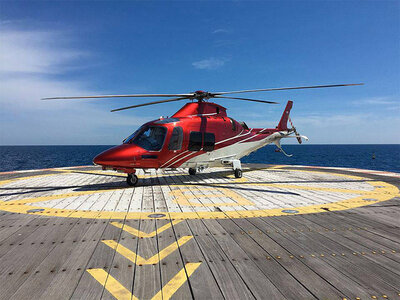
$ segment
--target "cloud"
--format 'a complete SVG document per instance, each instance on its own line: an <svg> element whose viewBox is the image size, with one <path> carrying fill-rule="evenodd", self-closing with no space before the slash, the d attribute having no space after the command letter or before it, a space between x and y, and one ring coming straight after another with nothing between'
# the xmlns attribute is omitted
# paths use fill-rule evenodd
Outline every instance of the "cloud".
<svg viewBox="0 0 400 300"><path fill-rule="evenodd" d="M220 28L215 30L211 33L214 34L229 33L230 31L226 29Z"/></svg>
<svg viewBox="0 0 400 300"><path fill-rule="evenodd" d="M399 101L398 100L396 101L393 97L385 96L383 97L373 97L365 99L358 100L353 102L354 105L397 105L395 106L399 105Z"/></svg>
<svg viewBox="0 0 400 300"><path fill-rule="evenodd" d="M114 144L119 143L136 128L149 119L144 116L137 117L133 114L125 114L109 113L110 108L116 108L111 102L103 101L72 100L58 101L40 101L42 97L102 94L108 91L93 89L90 83L83 80L78 80L75 73L73 78L70 71L89 66L91 58L97 55L83 49L75 48L79 41L71 38L71 34L60 30L42 30L9 28L14 24L7 21L7 29L4 25L0 31L0 144L7 145L58 144Z"/></svg>
<svg viewBox="0 0 400 300"><path fill-rule="evenodd" d="M10 29L12 30L1 30L0 41L1 46L0 49L0 73L10 72L21 73L30 73L49 74L62 73L68 65L78 59L83 58L89 54L84 51L65 48L59 45L53 45L56 43L64 44L63 39L60 38L61 32L51 31L23 31Z"/></svg>
<svg viewBox="0 0 400 300"><path fill-rule="evenodd" d="M333 114L319 114L294 116L293 122L300 133L307 135L310 139L311 143L347 143L351 144L380 143L400 143L400 132L396 131L387 130L387 128L400 128L400 116L391 115L383 116L370 113L351 113L345 114L341 113Z"/></svg>
<svg viewBox="0 0 400 300"><path fill-rule="evenodd" d="M396 130L388 130L388 128L400 128L400 116L394 115L377 115L373 113L333 113L328 114L324 113L311 113L303 114L294 112L291 116L292 121L298 132L307 136L310 138L309 144L333 144L337 143L344 144L362 144L369 143L374 144L400 143L400 131ZM236 119L245 121L249 127L262 128L274 128L278 123L282 112L276 112L273 116L257 115L257 112L252 116L245 112L240 114ZM288 139L283 141L286 144L297 144L296 140Z"/></svg>
<svg viewBox="0 0 400 300"><path fill-rule="evenodd" d="M225 64L226 60L225 59L221 59L213 58L214 57L206 59L205 59L198 61L192 63L193 66L198 69L208 70L212 70L217 69L221 67Z"/></svg>

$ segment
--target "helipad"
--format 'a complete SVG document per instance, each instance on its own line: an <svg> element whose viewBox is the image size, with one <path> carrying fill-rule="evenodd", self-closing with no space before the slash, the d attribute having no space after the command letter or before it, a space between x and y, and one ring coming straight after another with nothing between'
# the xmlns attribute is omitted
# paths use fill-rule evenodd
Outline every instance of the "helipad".
<svg viewBox="0 0 400 300"><path fill-rule="evenodd" d="M245 169L244 177L239 179L234 178L229 170L210 169L196 176L189 176L185 170L166 172L153 170L146 173L139 172L140 184L135 188L128 187L123 179L125 175L97 170L61 169L53 169L51 174L25 176L1 181L0 186L4 189L11 189L12 193L3 193L0 198L0 209L11 212L75 218L118 219L161 218L165 219L232 218L273 216L292 214L299 214L343 210L372 204L392 198L398 191L396 187L383 181L372 180L362 176L296 169L284 170L283 167L276 166L268 168Z"/></svg>
<svg viewBox="0 0 400 300"><path fill-rule="evenodd" d="M0 299L67 299L71 298L162 299L176 298L223 299L312 299L355 299L400 298L400 245L399 174L350 169L259 165L246 165L241 179L234 178L230 170L210 169L195 176L189 176L185 170L141 172L139 185L134 188L126 186L124 174L102 171L95 167L80 167L0 173Z"/></svg>

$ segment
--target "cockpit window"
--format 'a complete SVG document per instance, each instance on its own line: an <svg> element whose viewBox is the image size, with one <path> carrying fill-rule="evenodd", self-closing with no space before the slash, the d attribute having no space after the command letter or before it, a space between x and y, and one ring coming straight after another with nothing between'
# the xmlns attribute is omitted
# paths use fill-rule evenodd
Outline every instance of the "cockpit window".
<svg viewBox="0 0 400 300"><path fill-rule="evenodd" d="M162 148L165 138L167 130L165 127L159 126L144 126L137 134L133 134L132 138L126 140L125 143L135 144L144 149L150 151L158 151Z"/></svg>
<svg viewBox="0 0 400 300"><path fill-rule="evenodd" d="M130 135L126 138L123 141L124 144L130 143L131 140L140 132L141 132L144 127L142 125L141 127L137 129L134 133Z"/></svg>

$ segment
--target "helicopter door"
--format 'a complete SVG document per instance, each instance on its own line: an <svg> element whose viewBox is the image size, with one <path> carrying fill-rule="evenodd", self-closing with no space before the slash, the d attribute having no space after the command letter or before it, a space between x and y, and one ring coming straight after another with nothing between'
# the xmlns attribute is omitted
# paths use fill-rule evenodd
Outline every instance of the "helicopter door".
<svg viewBox="0 0 400 300"><path fill-rule="evenodd" d="M172 132L168 147L169 150L180 150L182 146L183 136L183 129L179 126L175 127L174 127Z"/></svg>

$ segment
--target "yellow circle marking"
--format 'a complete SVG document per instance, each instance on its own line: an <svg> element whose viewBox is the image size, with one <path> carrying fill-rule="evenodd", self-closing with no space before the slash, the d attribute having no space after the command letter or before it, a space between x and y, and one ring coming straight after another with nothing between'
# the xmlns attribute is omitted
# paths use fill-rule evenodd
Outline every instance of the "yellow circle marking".
<svg viewBox="0 0 400 300"><path fill-rule="evenodd" d="M156 214L165 215L157 219L221 219L228 218L261 217L292 215L294 214L284 210L297 211L295 214L300 214L319 213L329 211L337 211L350 209L385 201L399 195L399 191L397 187L383 181L366 181L375 188L369 191L329 188L319 187L297 186L288 184L256 183L249 182L244 178L234 180L244 184L259 186L271 186L279 188L284 188L358 194L359 196L331 203L327 203L296 207L253 210L229 211L207 211L185 212L155 212ZM50 216L77 218L110 219L153 219L148 212L84 211L57 208L53 208L34 206L28 204L46 201L99 193L118 190L122 188L114 188L114 189L73 192L65 194L36 197L18 200L4 201L0 201L0 210L16 213ZM218 191L236 202L231 204L225 202L222 206L229 206L252 205L253 202L232 191L218 187L218 183L212 183L213 189ZM175 197L174 201L178 204L192 206L207 206L205 205L198 205L190 200L191 198L185 195L183 191L188 190L191 185L173 185L181 189L172 190L170 194ZM288 170L298 172L306 172L326 174L358 180L369 180L365 178L357 176L318 171L302 170ZM0 185L6 184L16 181L24 180L32 178L53 176L58 174L45 174L17 178L0 181ZM93 171L58 170L53 170L66 173L75 172L103 175L108 175L110 174ZM41 212L28 212L39 208ZM160 176L172 176L177 174L164 174ZM214 203L209 206L218 206L220 203ZM151 175L139 176L145 178L151 177ZM272 171L277 168L267 168ZM115 173L109 173L115 175Z"/></svg>

